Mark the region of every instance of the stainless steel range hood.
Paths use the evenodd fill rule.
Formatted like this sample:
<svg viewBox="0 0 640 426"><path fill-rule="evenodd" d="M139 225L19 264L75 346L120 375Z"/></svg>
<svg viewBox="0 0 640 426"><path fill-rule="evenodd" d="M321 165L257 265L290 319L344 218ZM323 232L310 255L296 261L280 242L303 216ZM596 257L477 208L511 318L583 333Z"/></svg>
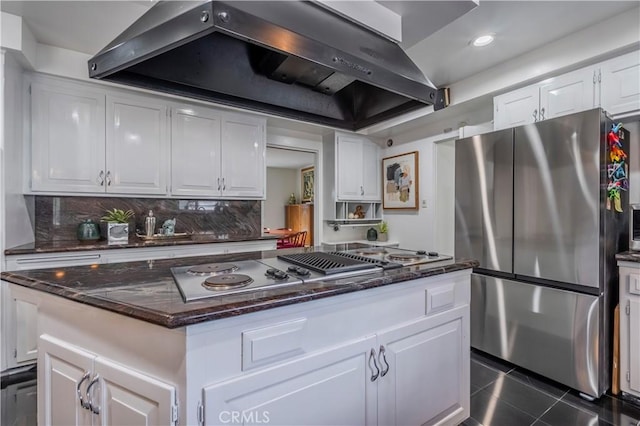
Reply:
<svg viewBox="0 0 640 426"><path fill-rule="evenodd" d="M213 102L345 129L356 130L433 103L437 91L397 44L312 3L299 1L239 1L235 2L207 1L202 2L169 1L158 3L88 62L90 77Z"/></svg>

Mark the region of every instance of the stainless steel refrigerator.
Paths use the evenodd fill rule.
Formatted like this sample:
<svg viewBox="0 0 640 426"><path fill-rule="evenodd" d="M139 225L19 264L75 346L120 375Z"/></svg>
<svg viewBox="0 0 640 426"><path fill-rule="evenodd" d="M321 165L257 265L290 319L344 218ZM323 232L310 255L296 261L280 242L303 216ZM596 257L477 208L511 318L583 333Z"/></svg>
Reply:
<svg viewBox="0 0 640 426"><path fill-rule="evenodd" d="M471 302L471 345L476 348L552 379L594 397L602 395L610 386L612 324L614 304L617 300L617 272L615 254L628 248L628 201L626 192L622 190L623 213L607 208L608 158L607 134L612 124L600 108L541 122L458 140L455 146L455 206L456 212L455 257L475 258L481 263L472 275Z"/></svg>

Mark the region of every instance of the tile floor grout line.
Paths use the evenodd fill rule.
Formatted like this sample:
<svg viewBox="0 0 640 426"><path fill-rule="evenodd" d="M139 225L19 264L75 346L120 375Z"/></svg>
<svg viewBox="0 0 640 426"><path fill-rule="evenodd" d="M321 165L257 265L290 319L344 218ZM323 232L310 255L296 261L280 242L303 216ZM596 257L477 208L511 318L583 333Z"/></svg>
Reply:
<svg viewBox="0 0 640 426"><path fill-rule="evenodd" d="M555 406L560 402L560 399L556 399L554 403L537 418L536 419L532 424L532 426L535 422L540 421L546 424L542 419L543 416L548 412Z"/></svg>

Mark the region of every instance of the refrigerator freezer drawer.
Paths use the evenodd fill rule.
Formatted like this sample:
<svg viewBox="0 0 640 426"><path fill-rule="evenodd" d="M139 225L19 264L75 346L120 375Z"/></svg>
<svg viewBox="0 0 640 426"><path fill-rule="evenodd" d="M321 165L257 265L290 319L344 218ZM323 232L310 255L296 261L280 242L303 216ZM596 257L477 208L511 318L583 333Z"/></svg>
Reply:
<svg viewBox="0 0 640 426"><path fill-rule="evenodd" d="M599 362L598 349L599 337L599 297L480 275L473 273L471 283L471 346L578 390L592 396L599 396L605 389L600 385L607 380L606 366Z"/></svg>

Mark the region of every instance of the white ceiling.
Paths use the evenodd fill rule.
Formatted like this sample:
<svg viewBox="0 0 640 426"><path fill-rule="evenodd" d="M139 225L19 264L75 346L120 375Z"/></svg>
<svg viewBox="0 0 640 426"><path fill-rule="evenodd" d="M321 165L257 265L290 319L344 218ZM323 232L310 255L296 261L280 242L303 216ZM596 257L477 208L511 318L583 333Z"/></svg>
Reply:
<svg viewBox="0 0 640 426"><path fill-rule="evenodd" d="M480 0L479 6L438 31L425 38L431 31L428 27L435 11L448 1L380 0L381 4L403 16L403 46L428 78L438 87L454 83L562 37L591 25L598 21L638 7L638 1L490 1ZM154 4L154 1L11 1L1 0L0 7L2 11L22 16L36 38L41 43L69 49L93 55L105 46ZM473 37L486 32L496 33L496 41L491 45L480 49L470 47L468 43Z"/></svg>

